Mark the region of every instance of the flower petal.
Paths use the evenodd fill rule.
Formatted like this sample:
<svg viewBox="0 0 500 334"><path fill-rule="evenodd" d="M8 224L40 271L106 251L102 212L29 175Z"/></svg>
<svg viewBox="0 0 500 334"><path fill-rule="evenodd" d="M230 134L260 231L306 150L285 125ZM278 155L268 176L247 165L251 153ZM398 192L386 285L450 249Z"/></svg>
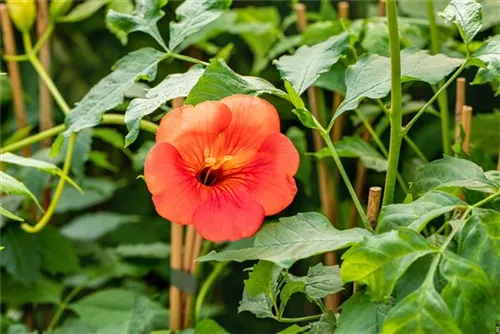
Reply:
<svg viewBox="0 0 500 334"><path fill-rule="evenodd" d="M264 211L261 205L246 194L244 188L234 189L229 186L211 188L211 193L207 201L200 206L193 215L193 224L198 232L206 239L216 242L235 240L249 237L255 234L262 224L264 219Z"/></svg>
<svg viewBox="0 0 500 334"><path fill-rule="evenodd" d="M223 131L224 142L223 146L227 149L227 154L234 155L243 150L255 152L259 148L266 137L280 131L280 122L278 114L274 106L265 100L257 97L238 94L222 99L220 102L226 105L231 110L232 118L230 125Z"/></svg>
<svg viewBox="0 0 500 334"><path fill-rule="evenodd" d="M240 178L247 188L250 196L261 204L265 211L265 215L272 215L281 211L291 203L296 195L297 189L295 181L293 177L297 171L299 164L299 155L292 143L287 137L280 133L276 133L266 138L253 160L248 162L246 166L242 168Z"/></svg>
<svg viewBox="0 0 500 334"><path fill-rule="evenodd" d="M197 181L194 170L186 164L176 148L170 144L166 143L160 143L155 145L146 158L144 169L144 174L146 183L149 190L153 195L153 201L158 214L174 223L185 224L190 224L194 213L208 195L204 186Z"/></svg>

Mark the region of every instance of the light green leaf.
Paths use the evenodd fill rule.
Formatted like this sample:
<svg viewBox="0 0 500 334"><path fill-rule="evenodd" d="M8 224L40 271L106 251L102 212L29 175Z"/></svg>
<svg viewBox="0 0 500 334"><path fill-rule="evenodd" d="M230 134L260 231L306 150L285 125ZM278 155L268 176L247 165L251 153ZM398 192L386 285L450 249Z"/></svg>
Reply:
<svg viewBox="0 0 500 334"><path fill-rule="evenodd" d="M327 218L320 214L311 212L312 213L301 213L295 216L284 218L280 218L280 222L266 225L257 233L255 239L253 247L239 250L231 250L219 252L213 251L206 255L198 258L198 261L235 261L239 262L257 259L273 262L284 268L288 268L294 263L299 260L314 255L347 247L353 243L361 241L364 235L369 237L370 233L363 229L357 228L341 231L334 228Z"/></svg>
<svg viewBox="0 0 500 334"><path fill-rule="evenodd" d="M53 334L95 334L95 332L86 324L82 321L73 317L66 320L63 325L57 328L53 331Z"/></svg>
<svg viewBox="0 0 500 334"><path fill-rule="evenodd" d="M170 22L170 34L169 47L172 51L183 42L187 38L205 27L205 26L219 18L224 11L228 9L231 4L232 0L185 0L175 11L179 22Z"/></svg>
<svg viewBox="0 0 500 334"><path fill-rule="evenodd" d="M400 229L382 234L372 236L353 246L342 256L343 264L340 271L343 282L355 281L361 284L367 285L369 289L369 293L376 302L385 299L391 295L397 280L401 277L412 263L418 259L426 255L438 251L415 231L405 228Z"/></svg>
<svg viewBox="0 0 500 334"><path fill-rule="evenodd" d="M204 69L202 65L194 65L186 73L180 74L173 74L169 75L155 87L147 91L145 98L137 98L131 101L125 114L125 120L129 132L126 137L126 147L135 141L139 133L139 125L142 118L152 113L167 101L174 98L187 96L203 73Z"/></svg>
<svg viewBox="0 0 500 334"><path fill-rule="evenodd" d="M119 187L120 183L102 178L85 178L83 181L82 186L84 193L82 194L73 188L65 187L61 197L56 208L56 213L61 213L73 210L78 210L85 209L98 204L102 203L111 198L117 187Z"/></svg>
<svg viewBox="0 0 500 334"><path fill-rule="evenodd" d="M334 314L330 312L326 313L324 313L317 322L310 324L312 325L311 329L307 332L305 333L310 334L319 334L334 333L336 328L336 319Z"/></svg>
<svg viewBox="0 0 500 334"><path fill-rule="evenodd" d="M9 219L19 221L24 221L24 219L16 215L4 208L0 206L0 214L8 218Z"/></svg>
<svg viewBox="0 0 500 334"><path fill-rule="evenodd" d="M500 257L500 213L494 210L477 208L473 209L471 217L461 231L457 253L460 256L472 261L481 267L486 273L493 287L493 290L497 292L500 291L500 263L498 260ZM500 319L500 295L496 292L497 308L497 319Z"/></svg>
<svg viewBox="0 0 500 334"><path fill-rule="evenodd" d="M472 84L481 84L487 82L498 82L500 75L500 35L495 35L484 42L478 50L472 54L473 64L474 64L478 61L479 65L483 65L487 68L481 68L478 72ZM499 90L500 93L500 87Z"/></svg>
<svg viewBox="0 0 500 334"><path fill-rule="evenodd" d="M472 41L477 33L481 30L482 24L482 11L481 6L476 0L451 0L449 4L439 15L448 22L452 22L456 24L465 43L468 44Z"/></svg>
<svg viewBox="0 0 500 334"><path fill-rule="evenodd" d="M137 4L133 14L121 13L110 9L106 15L107 25L113 33L115 33L122 43L123 44L127 44L128 34L135 31L140 31L150 35L165 49L167 48L157 27L157 22L164 16L164 12L160 9L166 4L168 0L136 0Z"/></svg>
<svg viewBox="0 0 500 334"><path fill-rule="evenodd" d="M278 334L297 334L305 332L308 328L309 327L301 327L295 324L277 333Z"/></svg>
<svg viewBox="0 0 500 334"><path fill-rule="evenodd" d="M164 259L170 257L170 246L162 242L156 242L147 244L144 243L140 244L121 244L114 250L118 255L122 257L136 257L141 258Z"/></svg>
<svg viewBox="0 0 500 334"><path fill-rule="evenodd" d="M115 173L119 171L119 168L111 163L108 159L108 153L106 152L96 151L92 151L88 153L88 160L93 164L96 166L112 172Z"/></svg>
<svg viewBox="0 0 500 334"><path fill-rule="evenodd" d="M124 135L119 131L117 129L109 128L98 128L93 130L92 135L94 137L99 139L104 142L109 144L118 149L122 149L124 147L125 143Z"/></svg>
<svg viewBox="0 0 500 334"><path fill-rule="evenodd" d="M84 241L93 241L116 229L123 224L138 222L138 216L125 215L109 212L98 212L96 213L88 213L77 217L68 224L61 228L61 233L70 239Z"/></svg>
<svg viewBox="0 0 500 334"><path fill-rule="evenodd" d="M285 80L284 85L289 97L290 101L295 107L292 111L299 119L303 125L309 128L315 129L319 129L318 123L316 123L313 116L311 112L305 108L304 102L289 82Z"/></svg>
<svg viewBox="0 0 500 334"><path fill-rule="evenodd" d="M440 272L447 281L446 285L441 292L441 295L448 306L457 324L463 333L494 333L496 328L495 305L495 301L492 287L484 271L478 266L472 262L458 256L450 252L445 252L443 261L440 264Z"/></svg>
<svg viewBox="0 0 500 334"><path fill-rule="evenodd" d="M353 110L357 108L361 100L365 98L376 99L385 97L390 91L390 59L386 57L371 54L367 54L360 57L356 63L348 68L345 81L347 89L345 99L335 113L335 119L346 111ZM429 55L426 51L409 48L401 51L401 76L402 82L415 81L422 81L432 84L436 84L456 68L462 64L463 60L455 58L450 58L442 54L434 55Z"/></svg>
<svg viewBox="0 0 500 334"><path fill-rule="evenodd" d="M319 298L323 298L331 294L334 294L344 289L343 286L344 284L340 276L339 266L325 266L321 263L319 263L314 266L309 268L308 273L305 280L306 288L306 293L310 298L314 299Z"/></svg>
<svg viewBox="0 0 500 334"><path fill-rule="evenodd" d="M388 304L372 302L369 295L362 291L358 291L345 302L341 306L341 315L339 318L336 334L351 334L355 333L372 334L376 334L380 333L381 326L386 315L390 308Z"/></svg>
<svg viewBox="0 0 500 334"><path fill-rule="evenodd" d="M30 284L24 284L20 281L14 279L8 275L2 275L1 285L2 293L2 302L14 306L21 306L28 303L33 304L56 304L60 303L63 289L63 285L57 282L48 279L44 277L39 278L34 282L30 282Z"/></svg>
<svg viewBox="0 0 500 334"><path fill-rule="evenodd" d="M195 105L202 102L207 101L219 100L225 97L237 94L253 95L258 96L262 94L271 94L285 98L289 96L284 92L278 89L266 80L256 77L246 76L242 76L236 73L221 59L212 59L210 64L205 71L196 84L191 90L187 97L185 104L190 104Z"/></svg>
<svg viewBox="0 0 500 334"><path fill-rule="evenodd" d="M91 1L86 1L82 2L72 9L70 13L64 16L57 18L57 22L77 22L85 19L91 16L111 1L112 0L93 0Z"/></svg>
<svg viewBox="0 0 500 334"><path fill-rule="evenodd" d="M195 329L195 333L198 334L229 334L229 332L228 332L215 321L211 319L204 319L198 323L197 324Z"/></svg>
<svg viewBox="0 0 500 334"><path fill-rule="evenodd" d="M100 124L103 113L121 104L128 89L139 79L150 81L155 78L158 63L165 57L165 54L152 48L144 48L132 52L122 58L115 64L111 73L99 81L87 94L68 115L66 119L66 123L68 127L65 134L82 130Z"/></svg>
<svg viewBox="0 0 500 334"><path fill-rule="evenodd" d="M42 261L44 270L53 275L59 273L64 273L64 274L77 271L79 267L79 261L76 253L69 239L63 236L57 229L50 227L45 227L39 234L39 240L41 248Z"/></svg>
<svg viewBox="0 0 500 334"><path fill-rule="evenodd" d="M2 267L16 279L26 284L30 284L38 280L40 276L40 272L42 265L42 260L40 250L40 245L38 239L32 234L27 233L18 227L13 227L7 229L3 228L0 239L0 244L5 247L1 254L0 263Z"/></svg>
<svg viewBox="0 0 500 334"><path fill-rule="evenodd" d="M415 201L407 204L394 204L383 207L378 220L377 232L381 233L396 229L402 226L407 226L417 231L423 230L429 221L455 209L458 206L467 204L459 199L446 193L438 191L429 191Z"/></svg>
<svg viewBox="0 0 500 334"><path fill-rule="evenodd" d="M303 278L298 278L292 277L294 278L288 280L281 290L280 293L280 304L279 311L280 315L283 315L284 310L290 299L293 294L298 293L305 293L306 289L305 283ZM288 276L291 277L291 275Z"/></svg>
<svg viewBox="0 0 500 334"><path fill-rule="evenodd" d="M421 169L418 175L412 184L410 191L414 198L421 196L428 191L434 189L442 189L456 187L461 187L474 190L492 193L498 191L499 187L493 182L487 178L481 168L468 160L446 156L442 159L436 160L428 164Z"/></svg>
<svg viewBox="0 0 500 334"><path fill-rule="evenodd" d="M271 293L273 285L281 272L281 268L277 266L271 262L261 260L254 266L252 271L251 271L247 280L244 280L245 289L249 297L255 297L260 294L267 293Z"/></svg>
<svg viewBox="0 0 500 334"><path fill-rule="evenodd" d="M344 50L349 46L347 33L343 33L330 38L324 42L309 47L303 46L297 50L295 54L291 56L286 55L279 58L275 64L280 73L282 78L290 82L294 89L300 95L318 79L321 74L326 72L339 60Z"/></svg>
<svg viewBox="0 0 500 334"><path fill-rule="evenodd" d="M455 323L451 314L446 304L438 293L433 285L432 281L428 280L419 288L399 302L389 313L385 319L382 328L381 333L385 334L400 333L407 333L422 334L426 333L441 334L458 334L462 333Z"/></svg>
<svg viewBox="0 0 500 334"><path fill-rule="evenodd" d="M264 318L273 316L272 309L272 303L271 299L268 294L260 294L254 297L249 296L245 288L243 291L243 296L238 308L238 313L246 311L250 312L258 318Z"/></svg>
<svg viewBox="0 0 500 334"><path fill-rule="evenodd" d="M0 172L0 192L7 194L7 195L12 194L19 195L31 198L36 204L41 211L42 208L36 197L34 195L25 185L13 177L1 171Z"/></svg>

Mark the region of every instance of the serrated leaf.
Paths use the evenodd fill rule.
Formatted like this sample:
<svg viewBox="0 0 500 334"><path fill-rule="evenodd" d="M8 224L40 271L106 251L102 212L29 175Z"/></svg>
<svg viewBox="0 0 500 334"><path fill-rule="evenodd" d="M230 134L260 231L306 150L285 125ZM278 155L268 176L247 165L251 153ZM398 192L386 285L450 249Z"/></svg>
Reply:
<svg viewBox="0 0 500 334"><path fill-rule="evenodd" d="M248 280L244 280L245 289L249 297L254 297L260 294L267 293L271 293L273 284L276 280L281 272L281 268L276 266L272 262L264 261L260 261L253 267L253 271L250 272Z"/></svg>
<svg viewBox="0 0 500 334"><path fill-rule="evenodd" d="M323 314L318 321L311 324L311 329L307 332L305 333L310 334L319 334L334 333L336 328L336 319L334 314L330 312Z"/></svg>
<svg viewBox="0 0 500 334"><path fill-rule="evenodd" d="M42 210L42 208L36 197L34 195L24 184L13 177L7 174L0 170L0 192L4 193L8 195L10 194L19 195L31 198L33 200L40 210Z"/></svg>
<svg viewBox="0 0 500 334"><path fill-rule="evenodd" d="M457 254L479 265L486 273L493 287L493 291L500 291L500 263L498 260L500 257L500 230L498 227L500 224L500 213L494 210L477 208L472 210L472 215L461 231ZM496 292L497 308L498 319L500 317L500 295Z"/></svg>
<svg viewBox="0 0 500 334"><path fill-rule="evenodd" d="M369 293L375 301L383 300L390 296L395 286L396 282L404 273L413 262L426 255L438 251L433 247L422 237L414 231L406 228L400 228L400 229L382 234L376 235L366 238L361 242L353 246L342 256L343 264L340 271L343 282L355 281L361 284L367 285L369 289Z"/></svg>
<svg viewBox="0 0 500 334"><path fill-rule="evenodd" d="M225 97L237 94L242 94L258 96L264 94L271 94L285 98L288 97L286 93L276 88L270 83L262 78L249 76L242 76L233 71L222 59L212 59L209 66L205 70L203 74L187 96L185 103L195 105L204 101L219 100Z"/></svg>
<svg viewBox="0 0 500 334"><path fill-rule="evenodd" d="M151 48L144 48L132 52L122 58L115 64L111 73L99 81L76 106L71 111L66 118L67 129L65 133L66 135L72 132L76 132L100 124L104 112L114 108L121 104L128 89L139 79L150 81L155 78L158 63L166 56L164 53Z"/></svg>
<svg viewBox="0 0 500 334"><path fill-rule="evenodd" d="M497 192L500 187L486 177L482 169L472 162L467 160L446 156L442 159L436 160L424 166L420 171L413 183L410 189L410 193L416 198L433 189L443 189L457 187L461 187L491 193Z"/></svg>
<svg viewBox="0 0 500 334"><path fill-rule="evenodd" d="M268 294L260 294L254 297L249 296L245 288L243 291L243 296L238 308L238 313L246 311L250 312L258 318L264 318L273 316L272 309L272 302Z"/></svg>
<svg viewBox="0 0 500 334"><path fill-rule="evenodd" d="M368 236L371 234L363 229L357 228L341 231L334 228L327 218L318 213L309 212L311 213L300 213L295 216L284 218L280 218L280 223L275 223L266 225L256 234L253 247L237 250L231 250L219 252L213 251L208 254L197 259L202 262L209 261L235 261L239 262L256 259L270 261L284 268L288 268L294 263L299 260L314 255L347 247L353 243L361 241L364 236Z"/></svg>
<svg viewBox="0 0 500 334"><path fill-rule="evenodd" d="M386 57L370 54L365 54L359 58L357 62L348 68L345 81L346 85L346 95L344 100L335 113L334 117L336 118L346 111L353 110L357 108L361 100L365 98L376 99L385 97L390 91L390 59ZM464 62L462 59L452 58L442 54L434 55L429 55L426 51L409 48L401 51L401 78L402 82L415 81L422 81L432 84L436 84Z"/></svg>
<svg viewBox="0 0 500 334"><path fill-rule="evenodd" d="M477 33L481 30L482 24L482 11L481 6L476 0L451 0L448 6L441 12L439 14L442 18L449 22L451 21L457 25L464 41L467 45L471 42Z"/></svg>
<svg viewBox="0 0 500 334"><path fill-rule="evenodd" d="M196 325L195 332L197 334L230 334L226 330L215 321L211 319L203 319Z"/></svg>
<svg viewBox="0 0 500 334"><path fill-rule="evenodd" d="M478 50L472 54L472 59L479 61L480 65L487 67L485 68L481 68L478 72L472 84L480 84L488 82L498 82L500 75L500 35L495 35L486 40ZM498 90L500 91L500 87Z"/></svg>
<svg viewBox="0 0 500 334"><path fill-rule="evenodd" d="M77 271L79 267L79 260L70 240L63 236L57 229L50 227L45 227L39 234L39 240L41 248L42 261L44 270L53 275L59 273L64 273L64 274Z"/></svg>
<svg viewBox="0 0 500 334"><path fill-rule="evenodd" d="M30 284L38 280L40 276L40 272L42 265L42 260L40 250L40 245L38 239L32 234L27 233L18 227L11 227L13 228L3 229L0 239L0 244L6 248L1 253L0 264L16 279L26 284Z"/></svg>
<svg viewBox="0 0 500 334"><path fill-rule="evenodd" d="M24 284L20 281L15 280L11 277L7 275L2 275L1 285L2 293L2 302L7 303L10 305L20 306L24 304L56 304L60 303L63 290L63 285L58 282L42 277L36 280L36 282L30 282L30 284Z"/></svg>
<svg viewBox="0 0 500 334"><path fill-rule="evenodd" d="M306 293L310 298L314 299L319 298L323 298L331 294L334 294L344 289L343 286L344 284L340 276L339 266L325 266L321 263L309 268L308 273L305 280L306 288Z"/></svg>
<svg viewBox="0 0 500 334"><path fill-rule="evenodd" d="M376 334L380 333L381 326L386 315L390 308L388 304L372 302L369 295L362 291L358 291L345 302L341 306L341 315L338 321L337 329L335 333L340 334L350 334L355 333L372 334Z"/></svg>
<svg viewBox="0 0 500 334"><path fill-rule="evenodd" d="M445 252L443 260L440 264L440 272L447 281L446 285L441 292L441 295L448 306L457 324L463 333L494 333L496 328L495 305L495 301L492 287L484 271L478 266L472 262L458 256L450 252Z"/></svg>
<svg viewBox="0 0 500 334"><path fill-rule="evenodd" d="M131 101L125 113L125 120L129 133L127 134L125 143L127 147L134 142L138 135L140 120L144 117L152 113L167 101L174 98L187 96L203 73L204 69L202 65L194 65L185 73L173 74L169 75L155 87L149 90L144 98L137 98Z"/></svg>
<svg viewBox="0 0 500 334"><path fill-rule="evenodd" d="M327 72L339 59L344 51L349 45L347 33L342 33L329 39L324 42L311 46L303 46L298 49L294 55L290 56L286 55L279 58L275 64L281 75L281 77L291 83L296 92L300 95L318 79L321 74Z"/></svg>
<svg viewBox="0 0 500 334"><path fill-rule="evenodd" d="M112 0L93 0L91 1L86 1L81 3L77 6L72 9L67 15L57 18L57 22L67 22L65 23L73 22L77 22L85 19L91 16L100 9L110 2Z"/></svg>
<svg viewBox="0 0 500 334"><path fill-rule="evenodd" d="M61 233L70 239L84 241L93 241L116 229L123 224L137 222L138 218L137 216L125 215L109 212L99 212L95 213L88 213L77 217L68 224L61 228Z"/></svg>
<svg viewBox="0 0 500 334"><path fill-rule="evenodd" d="M106 16L107 24L110 29L120 40L123 44L127 44L128 34L135 31L140 31L150 35L165 49L167 48L157 27L157 22L165 15L161 8L166 5L168 0L136 0L136 8L132 14L123 13L110 9Z"/></svg>
<svg viewBox="0 0 500 334"><path fill-rule="evenodd" d="M154 242L156 243L144 244L121 244L114 250L119 256L124 257L151 258L154 259L164 259L170 257L170 245L160 242Z"/></svg>
<svg viewBox="0 0 500 334"><path fill-rule="evenodd" d="M423 230L429 221L455 209L458 206L462 205L466 206L467 204L459 199L446 193L438 191L429 191L415 201L407 204L394 204L383 207L378 220L377 232L381 233L396 229L402 226L407 226L417 231Z"/></svg>
<svg viewBox="0 0 500 334"><path fill-rule="evenodd" d="M178 19L178 22L170 22L170 34L169 47L172 51L183 42L187 38L202 29L207 25L220 17L222 13L230 7L232 0L185 0L176 10L176 15Z"/></svg>

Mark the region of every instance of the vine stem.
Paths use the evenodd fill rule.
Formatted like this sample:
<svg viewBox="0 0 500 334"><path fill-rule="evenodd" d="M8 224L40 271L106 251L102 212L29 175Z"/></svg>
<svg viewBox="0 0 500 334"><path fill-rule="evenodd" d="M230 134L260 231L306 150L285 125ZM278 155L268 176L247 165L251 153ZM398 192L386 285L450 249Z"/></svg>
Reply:
<svg viewBox="0 0 500 334"><path fill-rule="evenodd" d="M323 314L318 314L320 315L314 315L302 317L294 318L285 318L273 316L272 318L277 321L279 322L286 323L290 323L303 322L315 320L319 319Z"/></svg>
<svg viewBox="0 0 500 334"><path fill-rule="evenodd" d="M39 52L42 46L47 42L51 35L54 29L54 24L52 23L51 22L43 34L38 40L34 47L33 47L29 53L26 50L26 53L21 55L4 55L3 58L8 61L18 62L21 61L26 61L30 60L30 54L35 55Z"/></svg>
<svg viewBox="0 0 500 334"><path fill-rule="evenodd" d="M217 263L212 271L203 283L197 295L195 306L195 323L199 322L201 314L201 310L205 299L208 293L214 285L222 273L225 268L230 262L221 262Z"/></svg>
<svg viewBox="0 0 500 334"><path fill-rule="evenodd" d="M47 332L50 334L55 325L57 325L57 324L63 313L72 299L85 287L85 284L80 284L73 289L59 305L56 312L52 318L47 328Z"/></svg>
<svg viewBox="0 0 500 334"><path fill-rule="evenodd" d="M174 52L170 52L167 54L173 58L193 63L205 65L206 66L211 65L208 63L192 57L179 54L178 54Z"/></svg>
<svg viewBox="0 0 500 334"><path fill-rule="evenodd" d="M401 75L400 47L397 12L397 5L396 0L386 0L386 9L388 21L390 49L391 71L391 102L390 119L391 123L389 152L388 159L388 167L384 190L383 205L388 205L393 203L399 159L399 155L403 137L402 120L402 98Z"/></svg>

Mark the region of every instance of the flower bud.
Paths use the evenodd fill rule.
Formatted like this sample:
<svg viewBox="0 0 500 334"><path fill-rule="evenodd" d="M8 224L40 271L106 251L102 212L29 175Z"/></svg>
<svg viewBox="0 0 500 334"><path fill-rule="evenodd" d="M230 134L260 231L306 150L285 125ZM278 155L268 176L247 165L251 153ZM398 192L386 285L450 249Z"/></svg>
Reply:
<svg viewBox="0 0 500 334"><path fill-rule="evenodd" d="M50 13L50 17L52 21L55 21L57 18L66 14L72 6L73 0L52 0L50 4L50 10L49 8Z"/></svg>
<svg viewBox="0 0 500 334"><path fill-rule="evenodd" d="M34 0L6 0L7 6L11 18L18 30L24 33L28 32L32 26L35 20L36 16L36 8Z"/></svg>

